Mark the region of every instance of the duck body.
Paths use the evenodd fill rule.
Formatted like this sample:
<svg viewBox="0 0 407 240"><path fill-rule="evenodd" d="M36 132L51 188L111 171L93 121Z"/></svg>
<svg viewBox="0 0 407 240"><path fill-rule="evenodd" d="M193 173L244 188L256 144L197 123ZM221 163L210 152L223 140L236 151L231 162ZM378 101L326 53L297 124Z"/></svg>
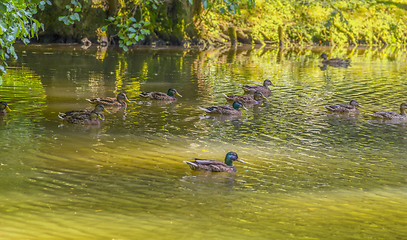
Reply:
<svg viewBox="0 0 407 240"><path fill-rule="evenodd" d="M218 160L213 160L193 159L196 161L184 161L184 163L187 163L192 170L200 171L215 172L236 172L236 169L234 165L233 167L233 161L237 161L241 162L245 162L237 157L239 156L234 152L230 152L228 153L227 153L225 158L225 162L217 161Z"/></svg>
<svg viewBox="0 0 407 240"><path fill-rule="evenodd" d="M262 102L261 100L266 98L260 91L256 91L253 96L249 95L229 95L223 94L223 95L227 100L228 101L240 101L241 103L250 104L261 104Z"/></svg>
<svg viewBox="0 0 407 240"><path fill-rule="evenodd" d="M393 112L389 111L376 111L372 113L365 113L368 115L378 118L392 120L394 119L399 120L407 120L407 116L406 111L407 107L407 103L402 103L400 107L400 113Z"/></svg>
<svg viewBox="0 0 407 240"><path fill-rule="evenodd" d="M87 99L86 100L93 104L101 103L105 105L106 106L115 106L120 107L124 106L124 107L130 102L127 97L125 93L119 93L116 98L108 97L97 98Z"/></svg>
<svg viewBox="0 0 407 240"><path fill-rule="evenodd" d="M9 107L7 103L3 101L0 101L0 116L6 116L7 114L7 112L11 112L12 111Z"/></svg>
<svg viewBox="0 0 407 240"><path fill-rule="evenodd" d="M98 120L104 120L104 118L102 118L100 113L93 111L92 111L88 113L81 113L77 111L77 112L72 113L69 115L60 114L59 117L65 121L69 123L75 124L88 125L100 125L100 121Z"/></svg>
<svg viewBox="0 0 407 240"><path fill-rule="evenodd" d="M182 97L175 89L171 88L170 88L167 93L167 94L160 92L148 92L138 93L141 97L150 99L151 100L158 100L171 101L175 101L177 100L176 96Z"/></svg>
<svg viewBox="0 0 407 240"><path fill-rule="evenodd" d="M334 112L351 113L359 113L359 110L355 107L361 107L357 101L353 100L349 103L351 104L340 104L328 106L325 107L330 111Z"/></svg>
<svg viewBox="0 0 407 240"><path fill-rule="evenodd" d="M239 109L239 108L243 108L245 109L243 105L240 101L235 101L232 106L232 107L224 105L208 107L209 108L204 108L198 107L202 110L208 113L209 114L231 115L241 115L242 113Z"/></svg>
<svg viewBox="0 0 407 240"><path fill-rule="evenodd" d="M331 65L335 66L336 65L350 65L351 61L350 59L344 59L338 58L328 59L328 56L324 53L322 53L320 58L323 58L322 63L327 65Z"/></svg>

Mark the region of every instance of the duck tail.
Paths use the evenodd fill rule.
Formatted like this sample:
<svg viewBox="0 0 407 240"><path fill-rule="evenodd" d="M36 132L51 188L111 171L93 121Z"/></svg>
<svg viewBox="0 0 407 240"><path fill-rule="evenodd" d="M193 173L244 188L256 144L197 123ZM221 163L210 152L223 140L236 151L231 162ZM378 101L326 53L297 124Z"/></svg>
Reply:
<svg viewBox="0 0 407 240"><path fill-rule="evenodd" d="M229 96L224 93L221 94L228 100L233 100L233 99L229 97Z"/></svg>
<svg viewBox="0 0 407 240"><path fill-rule="evenodd" d="M138 95L142 97L147 98L149 97L149 93L145 92L141 92L143 93L137 93Z"/></svg>
<svg viewBox="0 0 407 240"><path fill-rule="evenodd" d="M99 99L97 98L93 99L86 99L86 101L88 101L90 103L95 104L99 102Z"/></svg>
<svg viewBox="0 0 407 240"><path fill-rule="evenodd" d="M191 169L194 170L198 168L198 165L192 162L186 161L182 161L187 164L188 164Z"/></svg>
<svg viewBox="0 0 407 240"><path fill-rule="evenodd" d="M211 112L209 109L200 107L198 108L204 111L209 113L210 112Z"/></svg>
<svg viewBox="0 0 407 240"><path fill-rule="evenodd" d="M334 109L330 106L325 106L326 109L330 111L334 111Z"/></svg>
<svg viewBox="0 0 407 240"><path fill-rule="evenodd" d="M59 118L61 119L65 119L66 115L66 113L61 113L61 111L58 115Z"/></svg>

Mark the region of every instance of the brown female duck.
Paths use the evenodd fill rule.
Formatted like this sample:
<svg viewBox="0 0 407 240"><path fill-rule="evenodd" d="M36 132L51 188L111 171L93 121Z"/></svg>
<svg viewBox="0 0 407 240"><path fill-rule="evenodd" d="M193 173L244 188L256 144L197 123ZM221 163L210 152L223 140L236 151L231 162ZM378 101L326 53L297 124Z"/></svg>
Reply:
<svg viewBox="0 0 407 240"><path fill-rule="evenodd" d="M93 104L101 103L105 105L106 106L115 106L120 107L124 106L124 107L130 102L127 97L125 93L119 93L116 98L108 97L106 97L87 99L86 100Z"/></svg>
<svg viewBox="0 0 407 240"><path fill-rule="evenodd" d="M357 101L356 100L352 100L351 99L350 104L339 104L330 106L326 106L326 108L330 111L334 112L338 112L347 113L345 112L352 113L359 113L359 110L355 107L361 107Z"/></svg>
<svg viewBox="0 0 407 240"><path fill-rule="evenodd" d="M91 115L89 114L93 111L92 110L73 110L63 113L59 113L59 115L58 115L61 119L65 119L68 116L80 116ZM102 112L110 113L111 112L107 111L102 103L99 103L95 105L94 112L98 113L101 117L103 119L105 118Z"/></svg>
<svg viewBox="0 0 407 240"><path fill-rule="evenodd" d="M406 110L407 108L407 103L402 103L400 106L400 114L395 112L385 111L376 111L372 113L365 113L368 115L378 118L386 119L391 120L395 119L400 120L407 120Z"/></svg>
<svg viewBox="0 0 407 240"><path fill-rule="evenodd" d="M148 92L138 93L141 97L148 98L152 100L158 100L173 101L177 100L176 96L182 97L175 89L171 88L170 88L167 93L167 94L160 92Z"/></svg>
<svg viewBox="0 0 407 240"><path fill-rule="evenodd" d="M241 103L250 104L260 104L262 99L266 99L266 98L260 91L256 91L253 96L249 95L229 95L223 94L224 97L229 101L240 101Z"/></svg>
<svg viewBox="0 0 407 240"><path fill-rule="evenodd" d="M7 103L3 101L0 101L0 116L6 116L7 114L7 112L11 112L12 111L9 107Z"/></svg>
<svg viewBox="0 0 407 240"><path fill-rule="evenodd" d="M238 161L244 163L245 163L243 160L239 159L237 153L233 152L228 152L230 153L227 153L225 158L225 162L223 162L215 160L207 160L197 159L195 158L193 162L188 161L184 161L184 163L187 163L192 170L202 171L215 172L236 172L236 169L234 165L233 167L233 161Z"/></svg>
<svg viewBox="0 0 407 240"><path fill-rule="evenodd" d="M81 114L77 112L78 113L70 115L66 115L60 114L59 117L65 121L69 123L75 124L90 125L98 125L100 124L99 120L104 120L104 118L102 118L101 114L95 111L92 111L88 113L83 113Z"/></svg>
<svg viewBox="0 0 407 240"><path fill-rule="evenodd" d="M319 57L322 58L323 58L322 63L328 65L349 65L351 61L350 59L343 59L339 58L327 59L328 57L325 53L321 53L323 54Z"/></svg>
<svg viewBox="0 0 407 240"><path fill-rule="evenodd" d="M240 101L235 101L232 106L232 107L224 105L218 106L214 106L206 108L204 108L198 107L202 110L210 114L230 115L240 115L242 114L240 110L238 109L242 108L246 110L247 110Z"/></svg>
<svg viewBox="0 0 407 240"><path fill-rule="evenodd" d="M246 94L247 93L253 94L257 91L260 91L265 97L269 97L271 94L271 90L267 87L270 85L275 87L275 86L270 80L266 79L263 84L263 86L259 85L246 85L242 86L242 87Z"/></svg>

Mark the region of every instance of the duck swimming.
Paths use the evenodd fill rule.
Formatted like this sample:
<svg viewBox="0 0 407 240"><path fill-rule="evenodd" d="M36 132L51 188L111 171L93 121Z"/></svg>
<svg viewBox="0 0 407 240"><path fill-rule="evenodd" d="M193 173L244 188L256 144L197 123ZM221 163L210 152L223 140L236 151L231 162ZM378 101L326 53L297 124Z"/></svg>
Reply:
<svg viewBox="0 0 407 240"><path fill-rule="evenodd" d="M63 113L59 113L59 115L58 115L61 119L65 119L68 116L82 116L91 115L89 114L93 111L90 110L73 110ZM94 112L98 113L103 120L105 119L105 118L102 112L110 113L110 112L106 110L103 104L99 103L95 105Z"/></svg>
<svg viewBox="0 0 407 240"><path fill-rule="evenodd" d="M234 103L233 101L232 107L224 105L218 106L214 106L206 108L204 108L198 107L202 110L203 110L209 114L213 114L230 115L241 115L242 113L240 110L240 108L247 110L240 101L235 101Z"/></svg>
<svg viewBox="0 0 407 240"><path fill-rule="evenodd" d="M334 112L338 112L347 113L345 112L352 113L359 113L359 110L355 107L361 107L357 101L356 100L352 100L351 99L350 104L339 104L330 106L326 106L326 108L330 111Z"/></svg>
<svg viewBox="0 0 407 240"><path fill-rule="evenodd" d="M236 169L234 165L233 167L233 161L238 161L244 163L245 163L243 160L239 159L237 153L233 152L229 152L226 154L225 161L223 162L215 160L207 160L197 159L195 158L193 162L188 161L184 161L184 163L187 163L192 170L202 171L215 172L236 172Z"/></svg>
<svg viewBox="0 0 407 240"><path fill-rule="evenodd" d="M158 100L173 101L177 100L176 96L182 97L175 89L171 88L170 88L167 93L167 94L160 92L148 92L138 93L141 97L148 98L152 100Z"/></svg>
<svg viewBox="0 0 407 240"><path fill-rule="evenodd" d="M385 119L391 120L395 119L400 120L407 120L407 116L406 111L407 107L407 103L402 103L400 106L400 114L395 112L385 111L376 111L372 113L365 113L373 117Z"/></svg>
<svg viewBox="0 0 407 240"><path fill-rule="evenodd" d="M99 119L100 120L104 120L104 118L102 118L101 114L95 111L92 111L88 113L84 113L80 114L80 113L69 115L59 115L60 118L69 123L75 124L90 125L100 125Z"/></svg>
<svg viewBox="0 0 407 240"><path fill-rule="evenodd" d="M263 86L259 85L246 85L242 86L242 87L245 92L246 93L253 94L257 91L260 91L265 97L269 97L271 94L271 90L267 87L270 85L276 87L270 80L266 79L263 84Z"/></svg>
<svg viewBox="0 0 407 240"><path fill-rule="evenodd" d="M252 104L259 104L262 102L260 101L267 98L259 91L256 91L253 96L249 95L229 95L223 94L224 97L229 101L240 101L241 103Z"/></svg>
<svg viewBox="0 0 407 240"><path fill-rule="evenodd" d="M320 57L321 58L323 58L322 62L323 64L332 65L349 65L351 61L350 59L343 59L339 58L327 59L329 57L324 53L322 53Z"/></svg>
<svg viewBox="0 0 407 240"><path fill-rule="evenodd" d="M116 98L108 97L101 97L89 99L85 99L88 101L93 104L101 103L105 105L106 106L117 106L119 107L124 106L124 107L130 102L127 97L125 93L119 93Z"/></svg>

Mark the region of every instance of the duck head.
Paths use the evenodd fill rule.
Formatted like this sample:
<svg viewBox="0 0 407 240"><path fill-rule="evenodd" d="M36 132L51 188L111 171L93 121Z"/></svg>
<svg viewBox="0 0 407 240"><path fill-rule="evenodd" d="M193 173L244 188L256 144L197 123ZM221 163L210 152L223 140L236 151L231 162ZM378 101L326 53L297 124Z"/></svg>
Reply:
<svg viewBox="0 0 407 240"><path fill-rule="evenodd" d="M244 163L246 163L243 160L239 159L237 153L233 152L228 152L225 157L225 164L227 164L229 166L233 166L233 161L238 161Z"/></svg>
<svg viewBox="0 0 407 240"><path fill-rule="evenodd" d="M175 89L171 88L168 90L167 96L168 94L170 97L174 97L174 95L181 97L183 96L179 94Z"/></svg>

